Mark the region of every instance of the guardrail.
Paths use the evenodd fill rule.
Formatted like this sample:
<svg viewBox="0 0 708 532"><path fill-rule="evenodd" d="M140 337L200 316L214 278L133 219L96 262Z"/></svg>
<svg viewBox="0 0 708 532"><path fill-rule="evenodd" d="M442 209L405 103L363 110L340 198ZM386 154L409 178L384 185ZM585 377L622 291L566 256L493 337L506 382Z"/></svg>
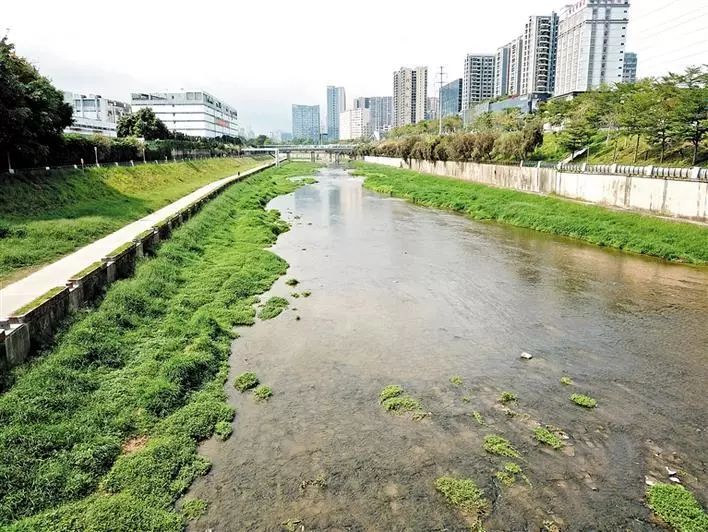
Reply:
<svg viewBox="0 0 708 532"><path fill-rule="evenodd" d="M704 180L708 181L708 168L700 167L666 167L649 165L644 166L613 164L562 163L558 163L554 166L560 171L565 172L595 174L634 176L651 178L670 179L699 180Z"/></svg>

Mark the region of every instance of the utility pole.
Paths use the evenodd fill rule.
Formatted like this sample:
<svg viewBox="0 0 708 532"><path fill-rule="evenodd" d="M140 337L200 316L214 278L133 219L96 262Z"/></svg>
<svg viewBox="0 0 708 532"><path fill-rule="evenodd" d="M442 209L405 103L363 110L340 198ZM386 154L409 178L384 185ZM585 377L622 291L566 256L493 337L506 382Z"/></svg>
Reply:
<svg viewBox="0 0 708 532"><path fill-rule="evenodd" d="M438 101L439 128L439 135L441 136L443 131L442 128L442 89L444 82L444 70L443 66L440 66L439 76L439 80L438 82L439 86Z"/></svg>

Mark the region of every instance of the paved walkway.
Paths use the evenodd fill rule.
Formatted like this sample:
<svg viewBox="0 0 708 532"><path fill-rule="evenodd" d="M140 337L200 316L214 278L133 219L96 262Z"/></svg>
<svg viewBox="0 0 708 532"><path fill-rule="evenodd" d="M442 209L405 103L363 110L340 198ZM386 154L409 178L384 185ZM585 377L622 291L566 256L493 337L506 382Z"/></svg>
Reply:
<svg viewBox="0 0 708 532"><path fill-rule="evenodd" d="M160 222L224 185L271 166L272 162L241 173L240 177L235 175L212 182L141 219L129 224L109 235L104 237L0 290L0 320L7 318L11 313L36 299L56 287L65 286L70 278L103 258L119 247L131 241Z"/></svg>

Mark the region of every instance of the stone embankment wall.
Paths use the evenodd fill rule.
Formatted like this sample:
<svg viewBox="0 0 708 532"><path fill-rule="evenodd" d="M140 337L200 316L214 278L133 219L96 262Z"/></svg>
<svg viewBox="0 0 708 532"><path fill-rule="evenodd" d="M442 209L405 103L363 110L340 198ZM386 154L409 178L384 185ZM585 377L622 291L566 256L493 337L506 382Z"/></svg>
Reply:
<svg viewBox="0 0 708 532"><path fill-rule="evenodd" d="M612 173L607 174L572 172L557 168L482 164L470 162L433 162L413 159L408 162L398 158L368 156L363 159L368 162L412 170L435 175L451 177L497 187L547 195L552 194L567 198L609 206L647 212L658 215L708 222L708 181L695 178L681 179L650 177Z"/></svg>

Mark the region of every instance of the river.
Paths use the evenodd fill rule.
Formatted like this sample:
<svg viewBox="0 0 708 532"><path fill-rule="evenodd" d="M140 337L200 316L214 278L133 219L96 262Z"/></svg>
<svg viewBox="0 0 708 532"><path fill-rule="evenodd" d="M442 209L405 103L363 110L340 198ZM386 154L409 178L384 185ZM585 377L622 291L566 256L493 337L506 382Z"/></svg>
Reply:
<svg viewBox="0 0 708 532"><path fill-rule="evenodd" d="M340 169L324 169L317 177L320 181L270 202L293 226L272 249L291 264L287 276L278 281L269 294L289 297L291 307L278 317L238 331L242 336L233 343L231 380L241 371L252 370L275 392L270 401L260 403L228 386L229 399L237 410L233 436L225 442L210 440L200 450L213 461L213 471L195 483L188 496L208 500L208 513L190 526L192 530L281 530L288 519L309 530L465 530L466 522L434 489L434 479L443 475L473 478L493 505L484 525L487 530L539 530L545 520L566 530L660 530L644 503L645 477L668 482L666 468L677 469L679 478L706 505L708 470L708 271L593 247L527 230L471 221L456 215L426 209L364 190L359 179ZM518 462L528 479L507 487L493 477L508 459L486 454L481 445L487 434L502 434L523 454ZM419 421L385 412L377 403L380 390L393 382L421 401L428 416ZM558 451L533 440L532 429L539 423L560 427L569 437ZM569 402L570 393L588 393L599 403L590 411ZM497 400L504 390L518 395L507 411ZM290 292L311 290L311 297L294 299ZM284 283L290 276L301 281L295 290ZM463 377L462 386L449 383L452 375ZM563 375L572 378L572 386L559 383ZM520 358L522 350L534 355L530 361ZM469 414L479 411L483 426ZM324 487L310 481L321 475Z"/></svg>

